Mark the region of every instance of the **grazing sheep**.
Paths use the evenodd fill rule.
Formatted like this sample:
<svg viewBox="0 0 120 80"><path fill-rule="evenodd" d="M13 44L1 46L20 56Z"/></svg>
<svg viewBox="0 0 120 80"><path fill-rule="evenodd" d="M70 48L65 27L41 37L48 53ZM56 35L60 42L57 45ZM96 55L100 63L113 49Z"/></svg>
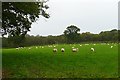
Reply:
<svg viewBox="0 0 120 80"><path fill-rule="evenodd" d="M57 52L57 48L55 48L54 47L53 52Z"/></svg>
<svg viewBox="0 0 120 80"><path fill-rule="evenodd" d="M73 46L72 48L74 48Z"/></svg>
<svg viewBox="0 0 120 80"><path fill-rule="evenodd" d="M92 44L95 45L97 44Z"/></svg>
<svg viewBox="0 0 120 80"><path fill-rule="evenodd" d="M27 48L30 50L32 48Z"/></svg>
<svg viewBox="0 0 120 80"><path fill-rule="evenodd" d="M25 47L20 47L23 49Z"/></svg>
<svg viewBox="0 0 120 80"><path fill-rule="evenodd" d="M31 48L32 47L28 48L30 51Z"/></svg>
<svg viewBox="0 0 120 80"><path fill-rule="evenodd" d="M52 46L55 48L57 46Z"/></svg>
<svg viewBox="0 0 120 80"><path fill-rule="evenodd" d="M21 49L19 48L19 47L15 49L17 50Z"/></svg>
<svg viewBox="0 0 120 80"><path fill-rule="evenodd" d="M72 52L78 52L79 49L77 48L72 48Z"/></svg>
<svg viewBox="0 0 120 80"><path fill-rule="evenodd" d="M48 45L48 47L52 47L52 45Z"/></svg>
<svg viewBox="0 0 120 80"><path fill-rule="evenodd" d="M72 52L77 52L77 50L78 49L74 48L73 47Z"/></svg>
<svg viewBox="0 0 120 80"><path fill-rule="evenodd" d="M44 48L43 45L42 48Z"/></svg>
<svg viewBox="0 0 120 80"><path fill-rule="evenodd" d="M80 46L82 46L81 44Z"/></svg>
<svg viewBox="0 0 120 80"><path fill-rule="evenodd" d="M94 52L96 50L94 48L90 48L92 49L90 50Z"/></svg>
<svg viewBox="0 0 120 80"><path fill-rule="evenodd" d="M113 48L113 46L110 47Z"/></svg>
<svg viewBox="0 0 120 80"><path fill-rule="evenodd" d="M38 48L37 46L36 49Z"/></svg>
<svg viewBox="0 0 120 80"><path fill-rule="evenodd" d="M63 48L61 48L61 52L65 52L65 49Z"/></svg>

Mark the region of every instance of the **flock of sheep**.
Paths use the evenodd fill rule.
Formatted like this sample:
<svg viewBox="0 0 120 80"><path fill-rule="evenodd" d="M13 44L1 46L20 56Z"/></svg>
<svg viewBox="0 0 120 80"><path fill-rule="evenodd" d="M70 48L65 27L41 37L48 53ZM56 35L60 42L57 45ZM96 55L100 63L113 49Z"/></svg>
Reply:
<svg viewBox="0 0 120 80"><path fill-rule="evenodd" d="M79 49L77 48L72 48L72 52L78 52ZM59 49L55 48L54 47L53 52L57 52L58 50ZM61 52L65 52L65 49L63 48L61 48Z"/></svg>
<svg viewBox="0 0 120 80"><path fill-rule="evenodd" d="M74 52L78 52L79 50L79 48L75 48L74 46L76 45L72 46L72 44L69 45L73 47L71 49L73 53ZM53 47L53 52L58 52L58 50L55 45L48 45L48 47ZM37 49L40 48L44 48L44 46L38 46L40 47L36 46L35 48ZM65 52L65 48L62 47L60 50L62 51L60 52ZM91 47L90 49L93 53L95 50L95 48ZM26 47L19 47L15 49L18 50ZM30 50L32 47L27 48ZM84 46L80 44L79 44L79 46ZM113 46L110 46L110 48L113 48ZM88 44L83 44L86 45L90 45ZM95 45L97 44L92 44ZM106 44L109 45L111 44ZM103 45L102 43L101 45Z"/></svg>
<svg viewBox="0 0 120 80"><path fill-rule="evenodd" d="M72 52L78 52L80 50L77 48L72 47ZM55 48L54 47L53 52L57 52L58 50L59 49ZM61 52L65 52L65 49L63 48L61 48ZM93 48L89 49L94 52L96 50Z"/></svg>
<svg viewBox="0 0 120 80"><path fill-rule="evenodd" d="M74 47L72 47L72 52L78 52L79 50L78 48L74 48ZM93 52L95 51L95 48L92 47L89 49ZM56 48L53 49L53 52L57 52L59 50ZM65 49L64 48L61 48L61 52L65 52ZM110 48L113 48L113 46L110 46ZM89 45L89 44L85 44L85 45ZM93 45L96 45L96 44L93 44ZM107 45L110 45L110 44L107 44ZM82 45L79 45L79 46L82 46ZM70 46L72 45L70 44ZM54 46L54 47L56 47Z"/></svg>

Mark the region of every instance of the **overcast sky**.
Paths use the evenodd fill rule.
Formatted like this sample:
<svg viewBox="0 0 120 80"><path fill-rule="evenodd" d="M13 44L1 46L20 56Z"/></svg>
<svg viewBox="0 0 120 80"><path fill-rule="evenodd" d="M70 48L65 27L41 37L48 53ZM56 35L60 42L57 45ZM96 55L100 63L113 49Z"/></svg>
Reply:
<svg viewBox="0 0 120 80"><path fill-rule="evenodd" d="M53 35L59 35L63 34L63 33L67 26L74 25L75 25L80 28L80 33L84 32L99 33L99 32L108 30L117 29L118 27L118 1L120 1L120 0L50 0L47 3L50 8L49 7L48 13L49 13L51 17L48 19L46 19L42 17L39 18L37 22L33 23L32 26L31 31L28 33L31 35L40 35L44 36Z"/></svg>

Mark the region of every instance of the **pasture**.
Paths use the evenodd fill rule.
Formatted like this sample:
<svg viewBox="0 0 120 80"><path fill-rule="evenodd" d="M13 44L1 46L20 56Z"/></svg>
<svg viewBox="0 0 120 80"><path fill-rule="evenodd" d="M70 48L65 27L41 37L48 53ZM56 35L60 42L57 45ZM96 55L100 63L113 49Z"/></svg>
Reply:
<svg viewBox="0 0 120 80"><path fill-rule="evenodd" d="M2 58L3 78L114 78L118 77L118 44L111 44L113 43L107 44L103 43L100 43L96 44L58 44L60 45L54 44L56 45L36 46L26 47L18 49L16 48L6 49L2 49ZM76 52L72 52L72 47L73 47L80 49ZM59 50L57 52L53 52L54 47L55 47ZM63 48L66 50L63 52L61 52L61 48ZM94 51L91 51L91 48L94 48Z"/></svg>

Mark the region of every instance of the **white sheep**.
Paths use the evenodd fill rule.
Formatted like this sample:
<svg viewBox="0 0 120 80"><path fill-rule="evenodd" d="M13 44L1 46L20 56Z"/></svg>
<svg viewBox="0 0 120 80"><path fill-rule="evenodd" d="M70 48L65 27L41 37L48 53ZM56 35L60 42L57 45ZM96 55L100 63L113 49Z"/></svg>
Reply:
<svg viewBox="0 0 120 80"><path fill-rule="evenodd" d="M81 44L80 46L82 46Z"/></svg>
<svg viewBox="0 0 120 80"><path fill-rule="evenodd" d="M53 52L57 52L57 48L55 48L54 47Z"/></svg>
<svg viewBox="0 0 120 80"><path fill-rule="evenodd" d="M72 48L72 52L78 52L79 49L77 48Z"/></svg>
<svg viewBox="0 0 120 80"><path fill-rule="evenodd" d="M65 49L63 48L61 48L61 52L65 52Z"/></svg>
<svg viewBox="0 0 120 80"><path fill-rule="evenodd" d="M92 49L90 50L94 52L96 50L94 48L90 48Z"/></svg>
<svg viewBox="0 0 120 80"><path fill-rule="evenodd" d="M113 48L113 46L110 47Z"/></svg>
<svg viewBox="0 0 120 80"><path fill-rule="evenodd" d="M31 48L32 47L27 48L30 50Z"/></svg>
<svg viewBox="0 0 120 80"><path fill-rule="evenodd" d="M21 49L19 48L19 47L15 49L17 50Z"/></svg>
<svg viewBox="0 0 120 80"><path fill-rule="evenodd" d="M38 48L37 46L36 49Z"/></svg>
<svg viewBox="0 0 120 80"><path fill-rule="evenodd" d="M72 48L74 48L73 46Z"/></svg>
<svg viewBox="0 0 120 80"><path fill-rule="evenodd" d="M50 45L48 45L48 47L53 47Z"/></svg>

